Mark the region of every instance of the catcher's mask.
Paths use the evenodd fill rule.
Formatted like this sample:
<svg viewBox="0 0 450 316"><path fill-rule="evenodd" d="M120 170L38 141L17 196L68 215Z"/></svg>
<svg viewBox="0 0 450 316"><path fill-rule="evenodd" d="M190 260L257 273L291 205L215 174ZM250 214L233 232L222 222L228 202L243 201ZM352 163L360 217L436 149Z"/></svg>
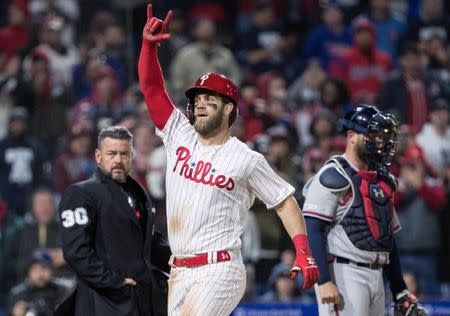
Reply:
<svg viewBox="0 0 450 316"><path fill-rule="evenodd" d="M194 86L186 90L185 93L186 96L189 100L186 110L187 116L191 125L193 125L195 120L194 109L195 104L194 100L196 93L202 90L213 92L218 94L229 99L233 104L233 109L229 117L229 126L231 126L235 120L238 114L237 104L239 96L238 90L235 84L228 78L220 74L214 73L207 73L198 78Z"/></svg>
<svg viewBox="0 0 450 316"><path fill-rule="evenodd" d="M394 156L397 142L398 128L398 123L395 117L391 114L380 111L375 106L369 105L359 105L354 109L346 113L343 118L339 121L344 132L350 130L364 135L365 152L364 161L368 164L369 170L382 170L387 169L390 165Z"/></svg>

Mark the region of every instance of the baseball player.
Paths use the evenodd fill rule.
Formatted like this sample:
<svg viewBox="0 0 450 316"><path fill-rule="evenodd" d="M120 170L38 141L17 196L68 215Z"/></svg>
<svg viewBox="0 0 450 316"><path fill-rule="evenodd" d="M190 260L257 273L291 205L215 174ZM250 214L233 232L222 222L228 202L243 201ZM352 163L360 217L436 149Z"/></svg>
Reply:
<svg viewBox="0 0 450 316"><path fill-rule="evenodd" d="M151 3L147 11L148 19L143 31L143 42L138 65L140 83L150 115L165 146L167 155L167 170L166 175L168 236L172 253L168 305L169 315L229 315L243 296L245 285L245 271L240 250L241 246L240 236L244 228L249 209L256 196L264 202L268 209L275 209L293 240L297 253L292 271L293 277L302 270L304 278L303 288L311 288L318 278L318 271L308 245L304 220L298 204L292 196L294 188L276 175L262 155L249 149L246 145L230 135L230 128L237 115L238 92L234 82L216 72L202 75L186 93L188 99L187 116L174 107L165 90L163 77L157 56L157 49L160 42L171 37L166 31L172 14L169 10L164 22L153 17Z"/></svg>
<svg viewBox="0 0 450 316"><path fill-rule="evenodd" d="M393 206L393 196L396 190L396 180L387 170L395 152L398 124L392 115L381 112L375 106L362 105L347 113L341 121L346 137L346 149L343 155L331 157L313 178L308 181L303 190L305 201L303 209L306 220L311 248L319 266L320 278L315 288L319 307L319 315L365 315L374 316L385 315L385 297L383 281L383 269L387 276L395 303L396 315L426 315L417 298L408 291L403 279L394 234L401 229Z"/></svg>

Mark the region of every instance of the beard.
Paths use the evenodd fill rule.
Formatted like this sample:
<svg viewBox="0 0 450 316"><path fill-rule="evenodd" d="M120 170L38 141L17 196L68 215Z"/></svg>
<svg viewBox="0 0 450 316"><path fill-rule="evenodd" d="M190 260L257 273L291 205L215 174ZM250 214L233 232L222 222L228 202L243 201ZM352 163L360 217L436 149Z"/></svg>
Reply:
<svg viewBox="0 0 450 316"><path fill-rule="evenodd" d="M126 181L126 179L128 175L128 173L125 167L123 166L119 166L113 167L110 171L106 170L103 166L100 166L100 167L105 175L109 177L116 182L121 183L127 182Z"/></svg>
<svg viewBox="0 0 450 316"><path fill-rule="evenodd" d="M367 164L367 161L366 146L364 142L365 141L359 140L361 141L358 141L354 149L355 151L355 153L359 160L366 164Z"/></svg>
<svg viewBox="0 0 450 316"><path fill-rule="evenodd" d="M202 117L200 120L197 116L194 122L194 128L198 134L199 134L204 137L207 137L212 135L222 125L223 120L224 106L222 106L218 111L208 117Z"/></svg>

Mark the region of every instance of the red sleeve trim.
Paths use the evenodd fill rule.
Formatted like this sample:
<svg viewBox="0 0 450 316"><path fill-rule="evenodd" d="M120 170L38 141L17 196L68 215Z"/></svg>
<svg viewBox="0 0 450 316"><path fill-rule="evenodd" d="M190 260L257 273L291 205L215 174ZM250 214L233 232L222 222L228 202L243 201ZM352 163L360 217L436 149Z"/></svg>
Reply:
<svg viewBox="0 0 450 316"><path fill-rule="evenodd" d="M332 222L333 220L333 218L329 216L324 215L316 212L307 211L303 211L303 215L305 216L312 217L327 221L328 222Z"/></svg>

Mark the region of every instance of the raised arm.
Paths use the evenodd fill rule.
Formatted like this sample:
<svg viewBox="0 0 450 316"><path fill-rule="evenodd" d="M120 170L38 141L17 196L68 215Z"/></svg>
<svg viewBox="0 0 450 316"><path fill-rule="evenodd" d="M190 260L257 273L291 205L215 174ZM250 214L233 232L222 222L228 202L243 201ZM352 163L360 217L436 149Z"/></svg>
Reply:
<svg viewBox="0 0 450 316"><path fill-rule="evenodd" d="M170 38L171 34L167 33L167 26L169 25L172 15L172 11L168 12L164 21L162 21L152 16L152 3L147 6L147 21L143 31L143 40L138 65L138 71L140 86L144 96L150 116L158 129L162 130L170 116L174 108L174 106L167 93L164 84L164 79L160 65L157 56L157 49L161 42Z"/></svg>

